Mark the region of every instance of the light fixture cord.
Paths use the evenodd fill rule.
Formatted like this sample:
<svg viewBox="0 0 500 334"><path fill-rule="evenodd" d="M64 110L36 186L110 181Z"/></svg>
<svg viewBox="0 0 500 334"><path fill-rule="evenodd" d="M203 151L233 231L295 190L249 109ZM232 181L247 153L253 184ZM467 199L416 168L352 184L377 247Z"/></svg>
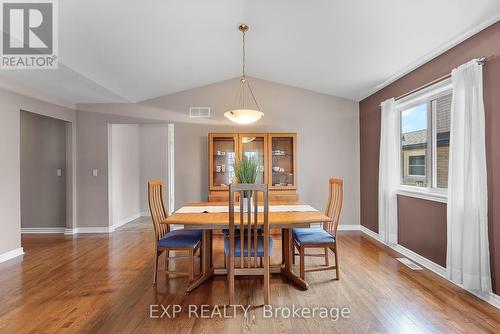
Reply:
<svg viewBox="0 0 500 334"><path fill-rule="evenodd" d="M254 94L249 82L247 80L247 85L251 94L255 104L258 110L261 111L261 109Z"/></svg>
<svg viewBox="0 0 500 334"><path fill-rule="evenodd" d="M242 34L242 76L245 77L245 31L243 31Z"/></svg>
<svg viewBox="0 0 500 334"><path fill-rule="evenodd" d="M246 80L245 73L245 31L242 31L242 76L243 80ZM242 86L242 90L241 88L242 94L242 108L245 109L245 88L244 90L245 81L243 81L241 82Z"/></svg>
<svg viewBox="0 0 500 334"><path fill-rule="evenodd" d="M252 98L258 110L261 110L253 91L248 80L246 79L245 64L246 60L245 39L245 32L243 29L242 34L242 76L241 85L240 96L240 100L242 103L242 108L245 109L245 86L246 84L250 92Z"/></svg>

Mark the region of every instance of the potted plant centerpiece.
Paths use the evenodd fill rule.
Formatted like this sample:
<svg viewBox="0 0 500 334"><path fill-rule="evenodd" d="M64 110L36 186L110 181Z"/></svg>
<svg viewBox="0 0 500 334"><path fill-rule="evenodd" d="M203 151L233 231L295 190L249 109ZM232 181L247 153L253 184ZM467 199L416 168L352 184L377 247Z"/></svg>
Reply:
<svg viewBox="0 0 500 334"><path fill-rule="evenodd" d="M242 184L253 184L256 182L257 174L257 161L253 158L243 157L243 159L236 159L234 163L234 170L236 182ZM244 197L245 199L250 198L250 205L253 205L252 191L244 191ZM244 212L248 212L248 200L243 200Z"/></svg>

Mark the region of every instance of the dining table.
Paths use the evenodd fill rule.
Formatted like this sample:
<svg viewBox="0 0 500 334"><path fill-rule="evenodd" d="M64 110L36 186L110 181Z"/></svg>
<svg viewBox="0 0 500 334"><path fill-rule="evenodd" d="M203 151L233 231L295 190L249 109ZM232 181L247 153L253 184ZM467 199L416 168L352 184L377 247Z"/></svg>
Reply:
<svg viewBox="0 0 500 334"><path fill-rule="evenodd" d="M185 229L195 229L202 230L201 250L200 254L201 268L201 275L187 286L187 291L190 292L215 275L227 275L227 268L214 268L212 257L213 230L229 228L229 211L228 202L200 202L198 203L191 203L174 212L161 222L165 224L175 224L183 225ZM280 265L270 265L270 274L280 274L288 279L295 285L304 290L308 290L308 283L293 272L293 258L295 250L292 238L292 229L296 227L309 227L315 223L331 222L331 218L309 205L299 202L270 202L268 219L270 229L281 229L282 239L282 259ZM258 222L262 224L262 219L258 218ZM261 218L262 213L258 213Z"/></svg>

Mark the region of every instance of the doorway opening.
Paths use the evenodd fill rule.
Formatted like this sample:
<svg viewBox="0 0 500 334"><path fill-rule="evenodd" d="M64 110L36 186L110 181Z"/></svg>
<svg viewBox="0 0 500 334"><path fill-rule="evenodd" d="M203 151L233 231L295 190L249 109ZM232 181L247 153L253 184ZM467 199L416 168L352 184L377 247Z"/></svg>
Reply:
<svg viewBox="0 0 500 334"><path fill-rule="evenodd" d="M160 178L166 185L166 192L164 196L166 208L174 208L173 180L174 170L173 141L174 124L154 123L152 124L108 124L108 166L109 176L108 180L109 206L109 230L112 231L141 217L149 216L149 210L147 186L147 181Z"/></svg>
<svg viewBox="0 0 500 334"><path fill-rule="evenodd" d="M64 233L68 225L67 219L69 202L67 193L71 182L68 178L68 154L68 131L71 131L71 123L58 119L20 110L20 152L21 218L21 233Z"/></svg>

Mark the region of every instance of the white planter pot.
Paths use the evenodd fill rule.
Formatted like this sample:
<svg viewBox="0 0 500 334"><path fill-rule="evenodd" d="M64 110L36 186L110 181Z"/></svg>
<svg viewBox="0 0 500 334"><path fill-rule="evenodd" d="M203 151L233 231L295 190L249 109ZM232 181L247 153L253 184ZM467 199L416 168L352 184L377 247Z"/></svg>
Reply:
<svg viewBox="0 0 500 334"><path fill-rule="evenodd" d="M248 212L248 198L244 198L243 204L243 208L244 212ZM253 197L251 197L250 200L250 207L253 207Z"/></svg>

